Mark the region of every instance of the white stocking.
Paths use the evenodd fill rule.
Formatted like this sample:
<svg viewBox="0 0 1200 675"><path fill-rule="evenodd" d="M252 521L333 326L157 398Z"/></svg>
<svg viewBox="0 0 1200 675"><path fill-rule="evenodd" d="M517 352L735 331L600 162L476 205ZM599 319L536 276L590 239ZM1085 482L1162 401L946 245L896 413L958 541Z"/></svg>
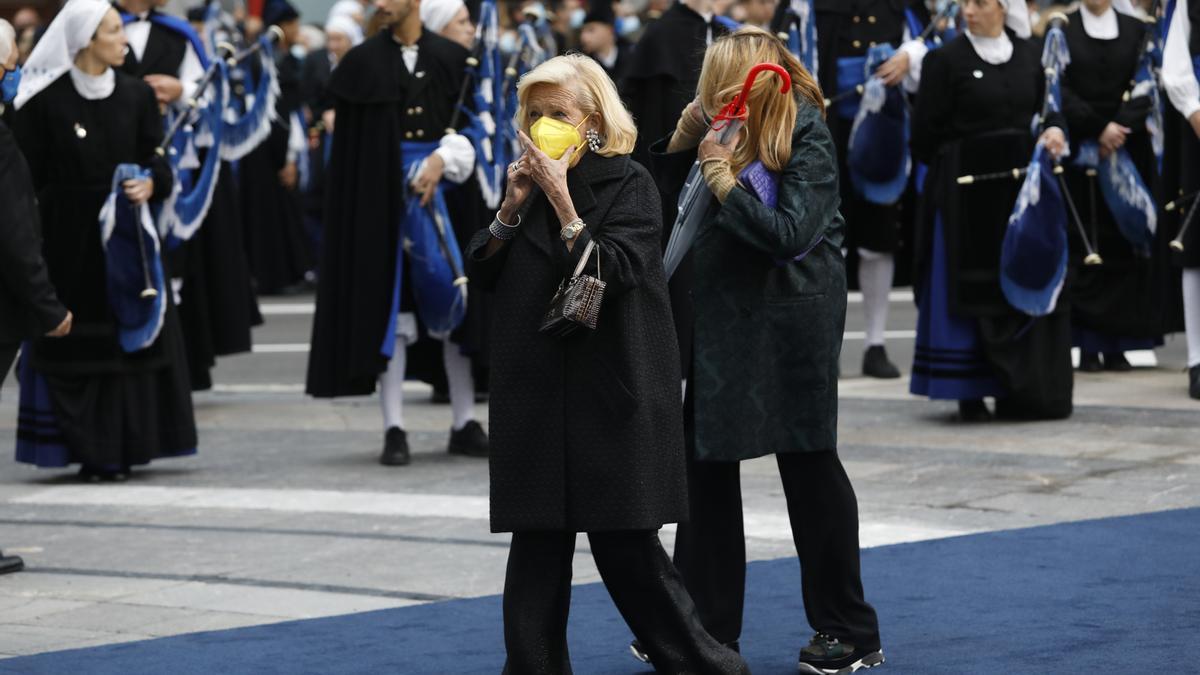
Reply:
<svg viewBox="0 0 1200 675"><path fill-rule="evenodd" d="M860 288L862 292L866 326L866 346L878 346L885 344L885 333L889 304L889 294L892 287L894 272L894 256L890 253L876 252L858 247L859 261L858 275Z"/></svg>
<svg viewBox="0 0 1200 675"><path fill-rule="evenodd" d="M1200 365L1200 268L1188 268L1183 270L1182 280L1185 326L1188 350L1188 367Z"/></svg>
<svg viewBox="0 0 1200 675"><path fill-rule="evenodd" d="M386 370L379 378L380 394L380 402L383 414L385 431L393 427L404 428L403 405L403 386L405 377L407 349L406 340L397 336L394 354Z"/></svg>
<svg viewBox="0 0 1200 675"><path fill-rule="evenodd" d="M443 344L443 356L448 385L449 395L453 416L453 430L460 430L469 422L474 420L474 384L471 359L462 354L458 345L446 340Z"/></svg>

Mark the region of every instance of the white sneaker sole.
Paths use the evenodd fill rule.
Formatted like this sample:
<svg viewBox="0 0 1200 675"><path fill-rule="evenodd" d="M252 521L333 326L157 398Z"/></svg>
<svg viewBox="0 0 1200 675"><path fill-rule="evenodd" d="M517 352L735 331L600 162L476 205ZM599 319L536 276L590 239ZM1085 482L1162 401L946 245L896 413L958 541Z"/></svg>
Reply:
<svg viewBox="0 0 1200 675"><path fill-rule="evenodd" d="M878 651L868 655L857 661L847 666L837 669L821 669L811 665L802 662L798 664L799 673L803 675L851 675L860 670L864 670L873 668L884 665L885 661L882 651ZM877 656L878 660L874 660Z"/></svg>

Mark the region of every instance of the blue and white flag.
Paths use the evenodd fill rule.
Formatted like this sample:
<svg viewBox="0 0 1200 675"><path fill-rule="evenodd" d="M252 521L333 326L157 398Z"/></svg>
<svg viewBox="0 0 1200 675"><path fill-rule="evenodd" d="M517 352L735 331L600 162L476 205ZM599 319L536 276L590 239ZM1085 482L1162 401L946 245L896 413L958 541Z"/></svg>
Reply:
<svg viewBox="0 0 1200 675"><path fill-rule="evenodd" d="M167 304L166 289L161 259L160 241L148 205L135 206L126 197L123 186L124 181L149 178L150 172L135 164L120 164L114 172L111 191L100 212L99 222L106 265L107 296L117 324L119 344L125 352L132 353L150 346L157 338L163 325Z"/></svg>
<svg viewBox="0 0 1200 675"><path fill-rule="evenodd" d="M1101 193L1123 237L1143 256L1149 256L1157 228L1157 205L1127 150L1123 147L1102 160L1098 143L1094 141L1086 141L1079 146L1075 163L1080 166L1096 170Z"/></svg>
<svg viewBox="0 0 1200 675"><path fill-rule="evenodd" d="M862 96L849 137L847 163L852 183L857 193L868 202L884 205L894 204L900 199L906 188L912 164L909 147L910 128L908 108L899 87L887 87L874 71L896 53L891 44L881 44L870 48L864 66L866 78Z"/></svg>
<svg viewBox="0 0 1200 675"><path fill-rule="evenodd" d="M1002 243L1000 266L1000 285L1005 298L1012 307L1032 317L1044 316L1053 312L1065 281L1067 271L1068 249L1066 225L1067 215L1064 197L1059 187L1050 155L1039 142L1030 162Z"/></svg>

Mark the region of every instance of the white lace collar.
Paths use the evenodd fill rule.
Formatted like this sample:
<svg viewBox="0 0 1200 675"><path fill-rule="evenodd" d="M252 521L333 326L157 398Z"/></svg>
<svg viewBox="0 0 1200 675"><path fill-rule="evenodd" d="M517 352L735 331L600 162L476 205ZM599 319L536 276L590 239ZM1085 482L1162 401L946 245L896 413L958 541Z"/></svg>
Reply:
<svg viewBox="0 0 1200 675"><path fill-rule="evenodd" d="M1081 7L1079 12L1084 30L1089 37L1099 40L1112 40L1119 37L1119 25L1116 11L1110 6L1105 12L1099 15L1095 15L1085 7Z"/></svg>
<svg viewBox="0 0 1200 675"><path fill-rule="evenodd" d="M996 37L981 37L973 35L970 31L966 31L966 35L979 57L986 62L993 65L1007 63L1011 58L1013 51L1013 44L1005 31Z"/></svg>
<svg viewBox="0 0 1200 675"><path fill-rule="evenodd" d="M111 68L106 68L101 75L90 75L73 65L69 71L70 76L75 89L85 100L99 100L107 98L113 93L115 86L115 71Z"/></svg>

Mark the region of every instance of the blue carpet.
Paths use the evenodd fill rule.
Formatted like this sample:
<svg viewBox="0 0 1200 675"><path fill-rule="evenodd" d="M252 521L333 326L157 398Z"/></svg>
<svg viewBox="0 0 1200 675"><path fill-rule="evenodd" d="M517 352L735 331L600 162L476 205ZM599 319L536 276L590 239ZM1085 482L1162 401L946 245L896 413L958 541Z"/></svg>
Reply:
<svg viewBox="0 0 1200 675"><path fill-rule="evenodd" d="M882 673L933 675L1028 673L1115 673L1127 668L1196 674L1195 643L1200 634L1200 508L882 547L864 552L863 560L868 596L880 612L888 664ZM193 634L141 642L49 653L0 661L0 673L168 674L173 675L249 673L498 673L503 662L500 598L487 597L266 626ZM747 614L742 646L755 673L795 673L794 654L809 635L800 600L798 566L794 558L751 564L748 577ZM574 589L571 628L571 652L577 673L639 673L625 647L631 637L601 586L593 584Z"/></svg>

